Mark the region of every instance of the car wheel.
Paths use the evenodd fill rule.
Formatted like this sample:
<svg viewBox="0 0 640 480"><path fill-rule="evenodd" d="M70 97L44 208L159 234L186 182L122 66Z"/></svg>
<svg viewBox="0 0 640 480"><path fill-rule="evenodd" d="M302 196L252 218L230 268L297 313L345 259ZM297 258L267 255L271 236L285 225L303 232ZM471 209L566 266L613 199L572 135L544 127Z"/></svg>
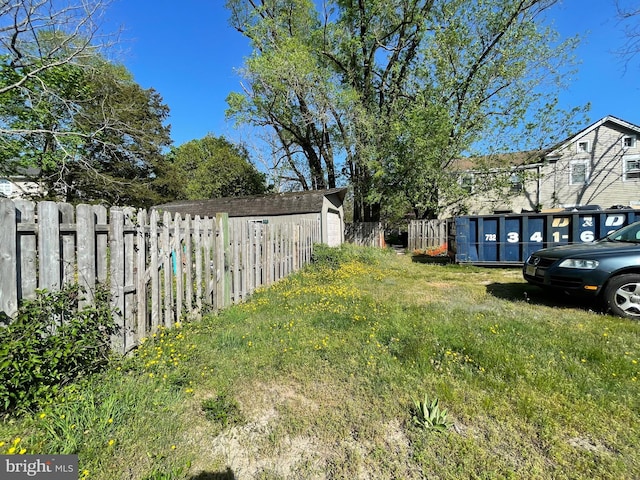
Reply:
<svg viewBox="0 0 640 480"><path fill-rule="evenodd" d="M611 279L605 290L605 298L608 308L615 314L623 317L635 319L640 319L640 274L626 274L617 276Z"/></svg>

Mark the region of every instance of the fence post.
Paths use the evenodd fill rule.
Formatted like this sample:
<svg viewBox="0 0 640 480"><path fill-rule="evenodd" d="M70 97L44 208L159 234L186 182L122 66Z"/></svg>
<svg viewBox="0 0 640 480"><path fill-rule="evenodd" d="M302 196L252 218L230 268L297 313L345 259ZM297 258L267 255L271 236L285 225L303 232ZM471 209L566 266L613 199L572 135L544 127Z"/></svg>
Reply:
<svg viewBox="0 0 640 480"><path fill-rule="evenodd" d="M86 290L88 297L82 300L80 307L86 305L92 301L96 280L95 262L96 256L95 231L94 212L92 206L86 205L77 205L77 262L78 284ZM99 253L106 256L106 250Z"/></svg>
<svg viewBox="0 0 640 480"><path fill-rule="evenodd" d="M158 227L158 217L159 215L157 210L153 210L149 217L149 261L150 283L151 292L150 297L150 317L150 326L151 332L155 332L158 328L160 324L161 314L160 291L159 262Z"/></svg>
<svg viewBox="0 0 640 480"><path fill-rule="evenodd" d="M163 293L162 297L164 305L164 313L163 326L167 327L173 324L174 309L172 269L172 260L171 262L172 252L170 230L172 223L170 213L165 211L163 214L160 248L162 252L163 287Z"/></svg>
<svg viewBox="0 0 640 480"><path fill-rule="evenodd" d="M175 288L176 292L175 297L175 321L180 321L183 307L184 289L183 247L182 234L182 226L183 220L180 214L176 213L174 217L174 229L173 246L171 247L173 259L173 271L175 278ZM172 326L174 322L174 318L172 318L170 323L166 326Z"/></svg>
<svg viewBox="0 0 640 480"><path fill-rule="evenodd" d="M0 312L4 311L9 317L16 313L18 301L17 282L17 250L16 252L17 241L16 210L13 202L7 199L0 199Z"/></svg>
<svg viewBox="0 0 640 480"><path fill-rule="evenodd" d="M147 326L147 301L148 297L147 292L147 286L148 280L146 264L147 258L147 246L145 228L147 221L147 212L142 209L138 210L136 225L136 245L137 249L136 270L136 287L137 305L136 307L137 317L135 329L135 342L139 342L142 337L146 336Z"/></svg>
<svg viewBox="0 0 640 480"><path fill-rule="evenodd" d="M77 283L76 272L76 262L75 241L74 234L77 234L74 223L75 219L75 210L72 205L64 203L58 203L58 207L60 214L61 222L60 226L61 242L61 262L62 284L67 285Z"/></svg>
<svg viewBox="0 0 640 480"><path fill-rule="evenodd" d="M216 221L206 216L203 221L202 241L203 249L203 299L216 310L217 308L217 283L218 281L216 272L217 268L216 260L217 256L217 246L218 242L217 233L217 226Z"/></svg>
<svg viewBox="0 0 640 480"><path fill-rule="evenodd" d="M58 290L61 286L60 251L60 235L59 212L58 205L54 202L47 201L38 203L38 248L40 289Z"/></svg>
<svg viewBox="0 0 640 480"><path fill-rule="evenodd" d="M106 285L108 277L107 253L108 247L108 212L106 207L101 205L93 205L93 213L95 216L96 225L95 229L96 239L96 252L100 253L96 256L96 275L97 281Z"/></svg>
<svg viewBox="0 0 640 480"><path fill-rule="evenodd" d="M220 235L218 238L219 242L217 250L218 255L216 259L218 275L218 309L227 306L231 304L231 287L232 281L230 267L230 253L229 222L228 213L216 214L216 222Z"/></svg>
<svg viewBox="0 0 640 480"><path fill-rule="evenodd" d="M192 313L193 307L193 255L192 236L196 235L192 228L192 223L191 214L186 214L184 221L184 229L185 233L184 242L185 268L184 274L185 276L185 301L187 313L186 317L190 317Z"/></svg>
<svg viewBox="0 0 640 480"><path fill-rule="evenodd" d="M112 339L112 345L116 351L124 353L126 332L125 331L124 313L125 308L124 297L124 287L125 277L124 266L125 262L124 255L124 212L119 208L110 208L109 216L110 224L109 228L110 244L110 274L112 303L116 310L115 316L118 332Z"/></svg>
<svg viewBox="0 0 640 480"><path fill-rule="evenodd" d="M137 295L136 288L135 274L136 268L136 259L135 248L136 232L133 221L135 216L135 210L131 207L127 207L123 209L124 217L123 239L124 253L124 283L123 287L124 301L124 317L125 333L123 354L135 346L137 333L136 296Z"/></svg>
<svg viewBox="0 0 640 480"><path fill-rule="evenodd" d="M18 298L35 298L35 294L37 287L37 235L36 237L37 227L35 221L35 205L32 201L15 200L16 220L22 226L29 230L20 232L18 228L17 236L17 249L18 261L16 265L18 269L17 284L17 288ZM5 243L0 241L0 248Z"/></svg>

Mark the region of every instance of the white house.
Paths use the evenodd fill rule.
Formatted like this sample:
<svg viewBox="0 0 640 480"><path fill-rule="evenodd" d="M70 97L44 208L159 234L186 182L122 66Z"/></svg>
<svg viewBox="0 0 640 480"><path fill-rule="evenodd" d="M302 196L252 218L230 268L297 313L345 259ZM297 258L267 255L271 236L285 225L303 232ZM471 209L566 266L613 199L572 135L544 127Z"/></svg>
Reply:
<svg viewBox="0 0 640 480"><path fill-rule="evenodd" d="M40 191L39 184L32 179L38 175L38 169L27 169L15 174L2 177L0 175L0 196L12 199L27 198L34 194L36 194Z"/></svg>
<svg viewBox="0 0 640 480"><path fill-rule="evenodd" d="M607 116L538 155L530 157L533 161L518 165L513 165L510 171L511 184L509 190L493 194L471 195L467 207L469 214L488 214L497 211L508 211L517 212L592 206L607 208L614 206L625 206L640 207L640 126L628 122L612 116ZM469 176L477 183L481 178L473 178L473 172L466 174L465 181L471 183Z"/></svg>

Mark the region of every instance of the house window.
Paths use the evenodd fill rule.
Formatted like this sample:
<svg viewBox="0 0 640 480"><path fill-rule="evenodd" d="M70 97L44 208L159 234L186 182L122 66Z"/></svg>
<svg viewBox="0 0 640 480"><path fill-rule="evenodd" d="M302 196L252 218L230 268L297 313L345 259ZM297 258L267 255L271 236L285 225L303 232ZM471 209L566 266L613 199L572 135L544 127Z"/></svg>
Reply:
<svg viewBox="0 0 640 480"><path fill-rule="evenodd" d="M622 140L623 146L623 148L627 149L636 147L636 136L634 135L627 135L629 136L624 136Z"/></svg>
<svg viewBox="0 0 640 480"><path fill-rule="evenodd" d="M0 179L0 194L5 196L8 197L11 195L12 191L12 186L11 182L5 179Z"/></svg>
<svg viewBox="0 0 640 480"><path fill-rule="evenodd" d="M521 174L517 173L513 173L510 177L510 189L511 193L520 193L523 189L523 180Z"/></svg>
<svg viewBox="0 0 640 480"><path fill-rule="evenodd" d="M636 155L632 156L624 157L623 162L623 170L624 168L623 177L624 180L636 180L640 179L640 155Z"/></svg>
<svg viewBox="0 0 640 480"><path fill-rule="evenodd" d="M586 153L590 152L590 142L588 141L579 141L581 142L577 142L577 152L580 153Z"/></svg>
<svg viewBox="0 0 640 480"><path fill-rule="evenodd" d="M468 193L472 193L474 189L473 187L474 183L474 178L473 174L469 173L462 175L459 180L460 186L461 184L462 189Z"/></svg>
<svg viewBox="0 0 640 480"><path fill-rule="evenodd" d="M585 161L575 161L570 163L570 185L582 185L588 183L589 177L589 172L588 163Z"/></svg>

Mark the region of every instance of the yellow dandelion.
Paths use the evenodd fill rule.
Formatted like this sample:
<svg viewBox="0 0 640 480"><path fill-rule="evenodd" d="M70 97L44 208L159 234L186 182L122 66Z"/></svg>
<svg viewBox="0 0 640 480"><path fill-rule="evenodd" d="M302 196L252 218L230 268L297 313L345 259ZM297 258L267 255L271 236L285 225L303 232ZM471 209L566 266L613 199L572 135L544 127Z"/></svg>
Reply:
<svg viewBox="0 0 640 480"><path fill-rule="evenodd" d="M39 416L40 419L44 419L46 417L46 413L41 413Z"/></svg>
<svg viewBox="0 0 640 480"><path fill-rule="evenodd" d="M109 418L107 421L107 423L111 424L112 422L113 424L113 418Z"/></svg>
<svg viewBox="0 0 640 480"><path fill-rule="evenodd" d="M111 446L113 446L115 444L115 440L111 439L108 441L108 445Z"/></svg>

